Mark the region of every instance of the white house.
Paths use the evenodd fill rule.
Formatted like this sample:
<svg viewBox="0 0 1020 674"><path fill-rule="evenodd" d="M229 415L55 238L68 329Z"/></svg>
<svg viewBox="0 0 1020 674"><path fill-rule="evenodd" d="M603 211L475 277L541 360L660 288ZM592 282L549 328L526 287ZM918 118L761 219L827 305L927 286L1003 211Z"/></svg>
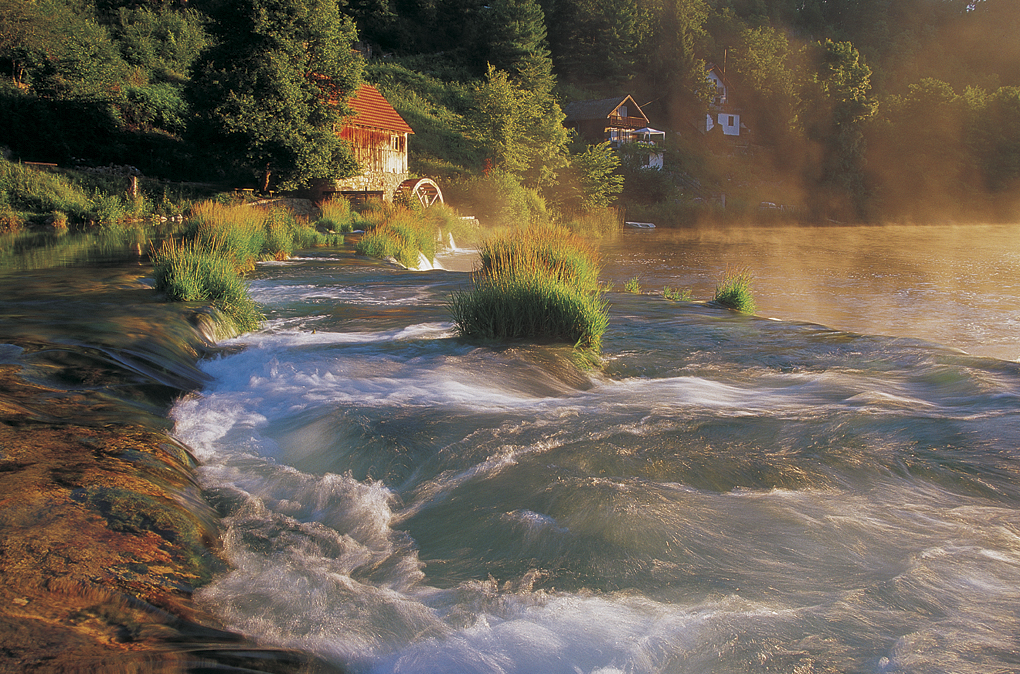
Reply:
<svg viewBox="0 0 1020 674"><path fill-rule="evenodd" d="M746 133L747 127L742 125L740 119L740 110L729 103L729 86L723 70L717 64L709 64L707 69L706 76L714 85L716 93L709 105L709 109L706 115L704 130L707 133L717 126L721 127L724 136L733 137L741 137L742 130Z"/></svg>

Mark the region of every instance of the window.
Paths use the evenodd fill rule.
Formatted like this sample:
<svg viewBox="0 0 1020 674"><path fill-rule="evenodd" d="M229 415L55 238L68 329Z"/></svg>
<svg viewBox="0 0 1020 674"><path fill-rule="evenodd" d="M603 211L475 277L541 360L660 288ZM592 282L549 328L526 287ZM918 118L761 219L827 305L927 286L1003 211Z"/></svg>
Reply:
<svg viewBox="0 0 1020 674"><path fill-rule="evenodd" d="M400 137L395 135L391 137L392 147L393 150L398 151L400 150Z"/></svg>
<svg viewBox="0 0 1020 674"><path fill-rule="evenodd" d="M729 116L728 119L728 126L732 127L735 126L735 117L733 116Z"/></svg>
<svg viewBox="0 0 1020 674"><path fill-rule="evenodd" d="M628 111L627 106L623 105L621 105L618 109L618 113L620 117L626 118L628 115Z"/></svg>

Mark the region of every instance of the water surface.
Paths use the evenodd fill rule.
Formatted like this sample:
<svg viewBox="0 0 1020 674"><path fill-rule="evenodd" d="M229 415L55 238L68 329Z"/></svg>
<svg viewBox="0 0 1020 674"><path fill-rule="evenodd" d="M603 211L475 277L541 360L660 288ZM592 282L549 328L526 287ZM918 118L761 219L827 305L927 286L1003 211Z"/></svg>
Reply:
<svg viewBox="0 0 1020 674"><path fill-rule="evenodd" d="M469 282L464 272L411 272L339 252L261 266L252 285L270 320L265 330L231 341L227 354L203 363L212 383L174 406L175 431L203 459L202 482L226 519L225 550L233 568L199 593L201 602L230 626L270 644L312 651L353 672L990 672L1019 668L1020 530L1018 463L1020 372L1015 303L1016 228L771 229L752 232L634 232L605 247L608 280L639 277L648 295L614 293L602 371L578 372L564 346L480 345L455 338L445 306L450 293ZM696 303L667 302L655 293L664 285L693 287L695 298L707 298L725 267L748 266L758 279L759 318Z"/></svg>

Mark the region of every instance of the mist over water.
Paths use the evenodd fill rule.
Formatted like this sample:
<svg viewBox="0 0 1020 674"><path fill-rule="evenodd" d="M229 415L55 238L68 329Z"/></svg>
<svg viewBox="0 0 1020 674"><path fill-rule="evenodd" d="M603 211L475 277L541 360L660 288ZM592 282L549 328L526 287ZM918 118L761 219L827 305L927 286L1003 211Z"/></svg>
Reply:
<svg viewBox="0 0 1020 674"><path fill-rule="evenodd" d="M1016 293L1008 283L1018 263L1016 229L772 229L752 232L638 232L605 246L606 277L618 283L638 275L648 295L613 293L603 370L584 373L572 366L568 347L534 345L486 346L455 339L445 305L450 292L469 283L464 272L410 272L338 253L263 266L252 288L271 318L266 330L234 340L225 354L202 365L213 383L175 406L176 433L198 453L208 494L227 517L224 545L233 569L199 592L201 602L231 626L271 644L311 650L354 672L985 672L1017 669L1020 597L1019 368ZM694 298L708 298L726 266L752 269L762 318L660 298L662 285L694 287Z"/></svg>

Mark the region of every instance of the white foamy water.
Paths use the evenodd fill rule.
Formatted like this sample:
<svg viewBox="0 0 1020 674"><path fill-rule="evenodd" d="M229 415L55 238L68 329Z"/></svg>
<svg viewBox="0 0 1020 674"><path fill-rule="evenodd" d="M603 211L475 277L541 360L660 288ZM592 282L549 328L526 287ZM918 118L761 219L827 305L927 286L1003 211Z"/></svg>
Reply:
<svg viewBox="0 0 1020 674"><path fill-rule="evenodd" d="M272 318L264 331L230 341L227 352L202 364L214 383L174 406L175 431L202 459L201 480L225 517L224 552L232 568L198 593L199 601L228 625L270 644L312 651L354 672L968 672L1009 671L1018 651L1020 583L1019 366L912 339L872 337L788 322L760 320L649 296L614 295L603 371L579 373L562 347L481 345L458 340L438 309L459 278L449 272L417 274L379 265L346 268L311 258L296 265L265 267L253 287Z"/></svg>

